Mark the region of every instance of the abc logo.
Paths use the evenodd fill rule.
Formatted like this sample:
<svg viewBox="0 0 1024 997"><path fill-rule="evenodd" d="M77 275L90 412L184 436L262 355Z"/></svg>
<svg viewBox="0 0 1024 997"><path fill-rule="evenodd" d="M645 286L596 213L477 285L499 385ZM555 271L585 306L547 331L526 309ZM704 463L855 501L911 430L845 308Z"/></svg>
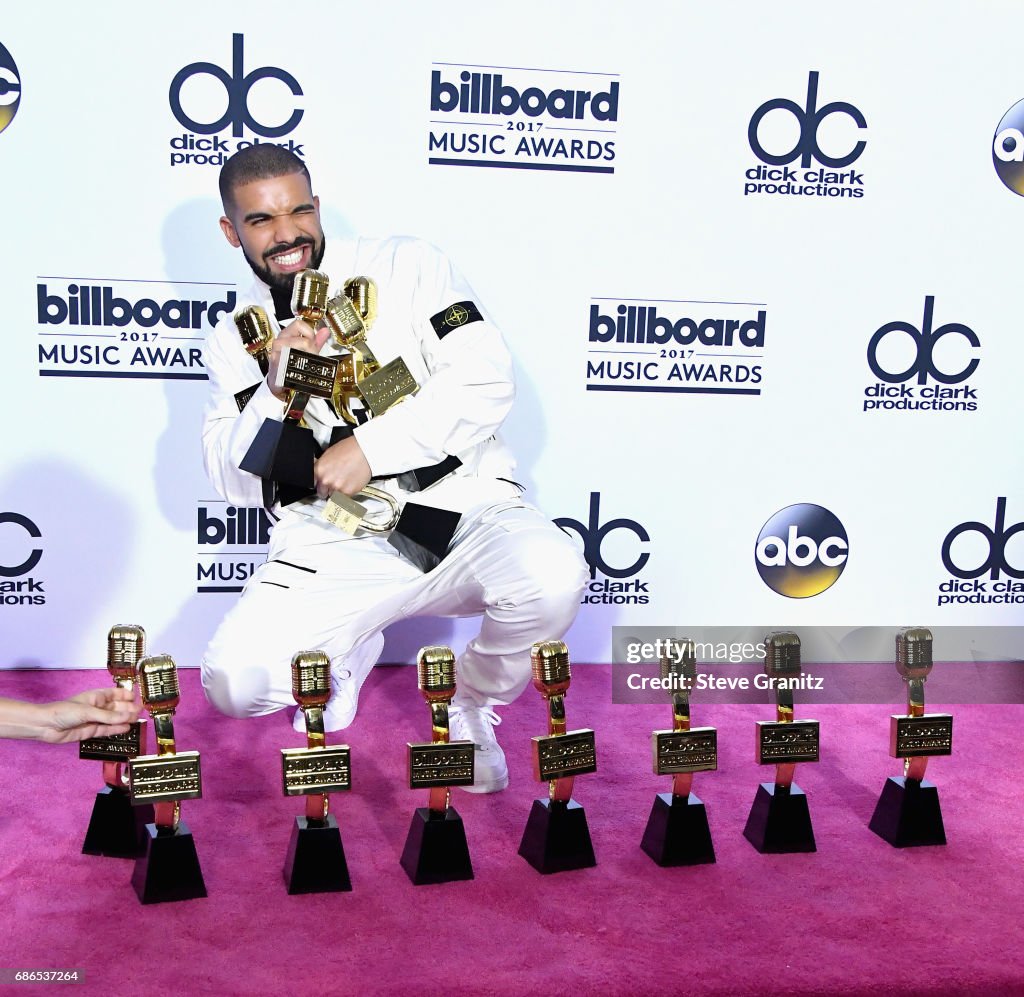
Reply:
<svg viewBox="0 0 1024 997"><path fill-rule="evenodd" d="M198 134L213 134L231 125L233 137L242 137L244 125L255 134L271 138L285 135L297 126L304 113L302 109L294 109L285 122L279 125L265 124L254 117L248 106L249 93L254 84L263 79L275 79L283 83L294 96L301 96L303 92L295 78L284 70L274 67L262 67L245 74L243 68L243 34L233 34L232 69L230 74L221 67L209 62L198 62L187 65L174 76L169 89L169 100L171 109L178 121L185 127ZM200 122L185 113L181 101L181 91L185 81L196 75L209 75L221 83L227 93L227 108L222 116L211 122Z"/></svg>
<svg viewBox="0 0 1024 997"><path fill-rule="evenodd" d="M845 155L833 156L827 155L818 145L818 132L825 119L834 114L843 114L849 116L860 130L866 128L866 120L860 110L848 102L838 101L827 104L817 109L818 72L813 71L809 73L806 103L802 109L795 101L780 97L768 101L758 107L751 118L748 128L748 139L751 149L763 162L775 165L786 165L799 158L801 168L808 168L813 159L826 167L840 168L850 165L858 159L866 146L865 140L858 141ZM792 148L785 152L774 154L765 149L760 140L759 131L763 120L772 110L785 110L794 116L799 128L799 136Z"/></svg>
<svg viewBox="0 0 1024 997"><path fill-rule="evenodd" d="M1024 196L1024 99L1016 103L1004 114L997 127L992 149L993 163L997 174L1004 184L1016 194Z"/></svg>
<svg viewBox="0 0 1024 997"><path fill-rule="evenodd" d="M9 563L21 556L21 549L16 553L4 543L0 543L0 577L15 577L27 574L35 568L42 556L42 550L38 548L31 549L26 557L19 563ZM23 515L13 512L0 512L0 526L11 524L17 527L31 538L38 540L41 536L41 532L34 522ZM9 535L9 531L0 531L0 542Z"/></svg>
<svg viewBox="0 0 1024 997"><path fill-rule="evenodd" d="M16 64L6 48L0 43L0 132L4 131L13 119L19 107L21 96L21 88L20 79Z"/></svg>
<svg viewBox="0 0 1024 997"><path fill-rule="evenodd" d="M941 552L942 562L951 575L961 579L975 579L988 572L990 579L997 580L1002 573L1017 579L1024 579L1024 558L1020 541L1014 547L1016 566L1011 564L1007 556L1007 544L1016 536L1024 535L1024 521L1007 528L1005 522L1006 497L998 497L997 502L994 526L990 527L980 522L972 521L962 523L952 529L944 539ZM960 538L965 538L957 546L958 559L954 560L953 547ZM962 562L966 555L972 559L965 568Z"/></svg>
<svg viewBox="0 0 1024 997"><path fill-rule="evenodd" d="M829 588L843 572L848 556L848 537L840 520L826 508L812 504L795 504L778 511L764 525L759 534L755 550L756 567L763 581L777 593L792 598L805 598L817 595Z"/></svg>
<svg viewBox="0 0 1024 997"><path fill-rule="evenodd" d="M928 377L944 384L960 383L970 377L979 365L979 358L972 359L958 369L941 369L934 354L935 348L943 337L955 335L963 338L973 348L980 347L980 340L972 329L961 323L947 323L933 330L934 296L926 296L922 326L918 329L908 322L896 321L885 324L874 333L868 345L867 358L870 369L878 379L890 383L902 383L916 376L918 384L925 384ZM881 344L892 333L903 333L913 341L912 358L907 366L895 369L884 366L878 355L880 345L889 365L895 365L896 357ZM945 364L954 364L947 349L942 357Z"/></svg>
<svg viewBox="0 0 1024 997"><path fill-rule="evenodd" d="M619 531L632 532L640 541L647 542L651 539L645 528L635 521L623 518L615 519L601 525L599 511L600 493L590 493L589 521L587 525L570 518L555 519L554 523L564 530L570 530L578 534L584 544L584 556L590 568L590 577L594 579L598 570L608 578L627 578L640 572L651 556L645 552L638 555L633 563L626 567L616 567L607 563L602 556L602 546L612 533Z"/></svg>

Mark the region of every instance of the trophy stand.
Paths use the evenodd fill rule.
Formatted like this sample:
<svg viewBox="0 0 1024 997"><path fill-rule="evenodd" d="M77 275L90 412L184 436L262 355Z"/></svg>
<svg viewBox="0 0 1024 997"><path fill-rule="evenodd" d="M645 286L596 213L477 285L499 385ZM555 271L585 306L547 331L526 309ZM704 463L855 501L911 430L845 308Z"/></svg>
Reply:
<svg viewBox="0 0 1024 997"><path fill-rule="evenodd" d="M152 717L157 744L157 755L136 757L129 762L129 789L132 805L153 804L155 821L146 825L145 853L136 860L131 884L143 904L203 898L207 893L191 832L180 819L180 800L202 798L200 758L198 751L176 752L173 717L180 700L176 666L168 655L144 658L138 666L143 704Z"/></svg>
<svg viewBox="0 0 1024 997"><path fill-rule="evenodd" d="M949 714L925 714L924 682L932 667L932 633L925 628L907 628L896 635L896 667L907 686L907 715L892 715L890 719L890 756L904 759L904 776L887 778L869 825L870 829L896 848L947 844L937 787L924 778L928 757L951 755L953 717Z"/></svg>
<svg viewBox="0 0 1024 997"><path fill-rule="evenodd" d="M448 647L428 646L419 651L417 666L419 688L431 711L432 743L408 743L409 787L413 789L429 789L428 806L419 808L414 813L401 858L400 864L415 886L473 879L474 875L462 819L450 802L450 787L473 785L475 744L468 741L450 742L449 737L449 707L456 690L454 654Z"/></svg>
<svg viewBox="0 0 1024 997"><path fill-rule="evenodd" d="M672 793L657 793L641 842L641 848L658 866L667 867L714 863L716 859L704 803L691 792L694 772L717 770L717 730L712 727L691 728L689 695L696 673L695 645L691 638L666 640L660 659L662 680L671 691L673 707L673 730L652 731L652 743L654 775L672 775Z"/></svg>
<svg viewBox="0 0 1024 997"><path fill-rule="evenodd" d="M765 670L775 691L777 714L776 722L757 721L757 764L776 764L775 783L760 783L743 834L760 853L815 852L816 846L806 795L793 780L796 764L800 762L817 762L819 755L819 725L816 720L794 722L794 704L792 684L798 682L801 671L799 636L790 632L774 632L765 637Z"/></svg>
<svg viewBox="0 0 1024 997"><path fill-rule="evenodd" d="M79 743L79 759L102 761L104 787L97 793L82 848L84 854L135 858L143 853L145 846L145 824L154 819L152 806L132 807L129 797L123 763L145 751L146 737L145 720L132 723L126 733L86 739ZM144 652L145 634L142 626L116 625L108 633L107 668L117 687L133 690L135 683L135 669Z"/></svg>
<svg viewBox="0 0 1024 997"><path fill-rule="evenodd" d="M571 797L575 776L596 771L596 750L594 730L584 729L567 732L564 699L572 679L567 646L559 640L534 644L530 651L534 686L545 698L548 710L548 735L532 738L535 779L549 783L549 798L534 800L518 852L533 868L544 874L593 867L596 862L584 808Z"/></svg>
<svg viewBox="0 0 1024 997"><path fill-rule="evenodd" d="M335 817L329 813L329 793L351 789L350 750L347 745L327 746L323 721L323 708L330 699L330 659L322 650L296 653L292 661L292 693L304 715L307 737L307 748L282 748L283 790L286 796L306 796L306 815L295 817L283 872L289 895L300 894L351 891L352 887L339 828Z"/></svg>

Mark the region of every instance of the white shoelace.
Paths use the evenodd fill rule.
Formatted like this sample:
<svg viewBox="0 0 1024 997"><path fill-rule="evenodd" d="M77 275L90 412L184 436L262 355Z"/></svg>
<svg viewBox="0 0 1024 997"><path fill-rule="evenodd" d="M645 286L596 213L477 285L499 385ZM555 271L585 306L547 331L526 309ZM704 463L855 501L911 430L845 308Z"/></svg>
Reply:
<svg viewBox="0 0 1024 997"><path fill-rule="evenodd" d="M489 728L501 724L501 718L496 712L489 708L468 709L460 707L457 712L452 711L450 718L452 722L458 724L465 737L460 739L465 739L473 742L482 750L489 748L493 734Z"/></svg>

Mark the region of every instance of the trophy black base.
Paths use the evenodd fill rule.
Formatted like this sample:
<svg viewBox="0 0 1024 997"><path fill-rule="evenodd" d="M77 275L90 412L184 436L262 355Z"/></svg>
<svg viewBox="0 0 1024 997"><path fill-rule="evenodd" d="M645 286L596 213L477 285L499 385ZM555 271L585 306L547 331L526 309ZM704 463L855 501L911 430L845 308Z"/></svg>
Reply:
<svg viewBox="0 0 1024 997"><path fill-rule="evenodd" d="M105 785L97 794L82 849L83 854L128 858L137 858L144 854L146 846L146 824L154 820L152 805L132 807L127 790Z"/></svg>
<svg viewBox="0 0 1024 997"><path fill-rule="evenodd" d="M743 834L759 852L773 854L807 852L816 852L816 845L806 795L795 783L787 790L780 789L773 783L761 783L758 789Z"/></svg>
<svg viewBox="0 0 1024 997"><path fill-rule="evenodd" d="M340 832L335 817L331 814L325 820L311 825L307 817L297 816L292 831L283 872L289 895L328 892L349 892L352 888Z"/></svg>
<svg viewBox="0 0 1024 997"><path fill-rule="evenodd" d="M903 777L889 777L886 782L869 824L871 830L896 848L947 844L937 789L934 784L925 780L908 780Z"/></svg>
<svg viewBox="0 0 1024 997"><path fill-rule="evenodd" d="M573 799L566 803L545 799L534 800L518 852L536 871L546 874L592 867L596 865L595 857L584 808Z"/></svg>
<svg viewBox="0 0 1024 997"><path fill-rule="evenodd" d="M315 493L313 466L315 459L321 455L322 451L311 430L292 422L266 419L239 465L244 470L261 477L309 494Z"/></svg>
<svg viewBox="0 0 1024 997"><path fill-rule="evenodd" d="M656 796L642 839L641 848L659 866L668 867L715 863L716 859L704 804L692 793L685 799L669 793L661 793Z"/></svg>
<svg viewBox="0 0 1024 997"><path fill-rule="evenodd" d="M454 808L450 807L442 814L423 807L415 810L400 861L402 867L415 885L428 885L473 879L474 875L462 819Z"/></svg>
<svg viewBox="0 0 1024 997"><path fill-rule="evenodd" d="M208 897L192 834L183 822L174 830L158 828L151 822L146 827L146 850L144 855L137 859L132 877L132 884L142 904L178 901Z"/></svg>

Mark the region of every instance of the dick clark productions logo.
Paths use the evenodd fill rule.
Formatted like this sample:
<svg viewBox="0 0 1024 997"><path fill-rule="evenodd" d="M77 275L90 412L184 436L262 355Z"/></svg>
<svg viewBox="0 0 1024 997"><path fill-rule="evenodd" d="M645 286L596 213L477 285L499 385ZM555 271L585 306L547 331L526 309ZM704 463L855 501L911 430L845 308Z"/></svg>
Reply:
<svg viewBox="0 0 1024 997"><path fill-rule="evenodd" d="M755 551L756 566L762 580L777 593L792 598L806 598L820 594L833 585L845 569L849 550L848 538L843 524L833 513L819 505L803 503L785 507L774 514L763 526L758 536Z"/></svg>
<svg viewBox="0 0 1024 997"><path fill-rule="evenodd" d="M867 126L866 118L859 108L847 101L834 101L818 106L819 72L811 71L808 76L807 91L803 107L789 98L777 97L764 102L754 112L749 122L747 135L749 146L761 163L745 171L744 194L778 194L827 198L861 198L864 194L864 174L850 167L860 158L867 144L860 134ZM820 133L827 120L836 115L844 116L850 120L858 137L846 148L822 148ZM782 129L780 114L772 112L784 112L795 119L799 136L790 148L781 148L775 144Z"/></svg>
<svg viewBox="0 0 1024 997"><path fill-rule="evenodd" d="M246 73L244 67L244 35L232 34L231 72L212 62L201 61L188 64L177 72L170 83L168 97L171 111L187 132L171 140L171 165L220 165L234 152L267 139L280 138L295 130L305 111L283 96L282 87L294 97L302 97L303 91L295 77L284 69L272 66L257 67ZM204 114L200 102L193 97L183 101L182 92L194 77L210 76L222 87L227 99L226 110L218 117L195 117ZM271 90L260 89L259 117L251 107L252 87L264 79L276 81L281 85ZM279 144L301 157L302 145L290 140ZM284 121L266 120L266 114L286 114ZM234 143L216 135L229 128ZM210 103L218 109L223 106L223 97ZM246 129L256 137L251 140L243 138ZM287 110L281 111L277 105L282 99Z"/></svg>

